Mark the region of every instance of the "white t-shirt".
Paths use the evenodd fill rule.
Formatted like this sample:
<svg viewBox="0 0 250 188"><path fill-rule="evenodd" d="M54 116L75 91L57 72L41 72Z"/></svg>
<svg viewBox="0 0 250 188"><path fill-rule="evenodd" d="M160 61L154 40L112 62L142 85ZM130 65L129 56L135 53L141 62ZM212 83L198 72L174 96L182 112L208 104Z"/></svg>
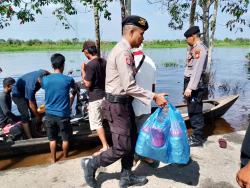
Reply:
<svg viewBox="0 0 250 188"><path fill-rule="evenodd" d="M153 91L152 90L152 85L156 83L156 68L155 64L152 59L145 54L145 58L143 63L135 77L137 85L147 90ZM136 116L139 116L145 114L150 114L151 112L151 105L146 105L139 100L138 99L134 99L132 104ZM143 52L141 51L137 51L135 52L134 53L135 65L137 68L143 56Z"/></svg>

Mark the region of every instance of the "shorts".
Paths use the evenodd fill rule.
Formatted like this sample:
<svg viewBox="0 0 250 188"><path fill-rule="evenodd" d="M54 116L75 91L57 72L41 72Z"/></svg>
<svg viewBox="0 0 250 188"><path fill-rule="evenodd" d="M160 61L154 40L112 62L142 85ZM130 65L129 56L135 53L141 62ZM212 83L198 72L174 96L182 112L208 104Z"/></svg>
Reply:
<svg viewBox="0 0 250 188"><path fill-rule="evenodd" d="M21 116L21 121L25 123L28 123L30 119L29 108L28 104L28 100L23 97L12 97L12 99L16 105Z"/></svg>
<svg viewBox="0 0 250 188"><path fill-rule="evenodd" d="M60 137L61 135L63 141L69 141L69 140L72 135L72 128L70 124L70 118L61 117L50 115L46 115L45 118L44 122L47 128L47 134L49 141L53 141L58 140L58 133L60 133Z"/></svg>
<svg viewBox="0 0 250 188"><path fill-rule="evenodd" d="M103 99L99 99L101 100L92 101L94 102L89 102L88 110L89 114L89 118L90 128L92 131L103 127L103 119L102 115L101 106Z"/></svg>
<svg viewBox="0 0 250 188"><path fill-rule="evenodd" d="M149 117L151 114L143 114L139 116L137 116L135 117L135 121L137 128L137 129L138 134L140 130L145 122Z"/></svg>

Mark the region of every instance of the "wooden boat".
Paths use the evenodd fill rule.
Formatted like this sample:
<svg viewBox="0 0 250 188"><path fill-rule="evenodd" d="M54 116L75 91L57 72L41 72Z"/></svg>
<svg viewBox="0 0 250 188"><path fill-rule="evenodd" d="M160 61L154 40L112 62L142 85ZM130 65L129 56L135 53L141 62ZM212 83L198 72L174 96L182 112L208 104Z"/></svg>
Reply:
<svg viewBox="0 0 250 188"><path fill-rule="evenodd" d="M42 138L38 138L26 140L22 140L8 143L0 143L0 158L6 158L12 156L26 154L42 153L43 152L49 151L49 142L46 136ZM205 100L203 102L203 113L206 119L210 119L217 118L222 116L232 106L239 96L237 95L231 95L233 96L228 96L217 99ZM98 140L98 136L96 131L92 132L90 131L88 121L84 121L84 120L76 123L72 122L74 130L72 140L72 144L81 144L87 141ZM187 112L187 108L185 104L176 106L180 111L185 121L188 121L189 119Z"/></svg>
<svg viewBox="0 0 250 188"><path fill-rule="evenodd" d="M226 113L228 109L232 106L237 99L238 99L239 95L230 95L232 96L227 96L216 99L204 100L203 103L203 112L205 119L212 119L220 117ZM187 112L187 107L184 103L184 105L177 105L176 107L178 108L182 115L185 121L188 121L189 119Z"/></svg>

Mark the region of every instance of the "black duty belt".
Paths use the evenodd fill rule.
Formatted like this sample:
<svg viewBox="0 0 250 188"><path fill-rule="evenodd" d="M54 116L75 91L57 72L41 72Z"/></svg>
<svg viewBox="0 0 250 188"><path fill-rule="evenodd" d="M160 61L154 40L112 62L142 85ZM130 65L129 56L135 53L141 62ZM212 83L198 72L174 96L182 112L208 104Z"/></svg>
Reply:
<svg viewBox="0 0 250 188"><path fill-rule="evenodd" d="M105 95L105 99L112 103L129 103L131 102L133 98L129 96L123 95L113 95L109 93L106 93Z"/></svg>

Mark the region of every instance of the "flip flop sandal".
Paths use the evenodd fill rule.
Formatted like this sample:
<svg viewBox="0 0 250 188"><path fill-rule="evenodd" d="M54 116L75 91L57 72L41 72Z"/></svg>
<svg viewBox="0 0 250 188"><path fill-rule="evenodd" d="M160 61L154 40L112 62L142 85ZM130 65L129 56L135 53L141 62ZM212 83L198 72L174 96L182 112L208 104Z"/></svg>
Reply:
<svg viewBox="0 0 250 188"><path fill-rule="evenodd" d="M219 139L218 140L220 148L226 148L227 146L227 141L225 139L221 138Z"/></svg>

